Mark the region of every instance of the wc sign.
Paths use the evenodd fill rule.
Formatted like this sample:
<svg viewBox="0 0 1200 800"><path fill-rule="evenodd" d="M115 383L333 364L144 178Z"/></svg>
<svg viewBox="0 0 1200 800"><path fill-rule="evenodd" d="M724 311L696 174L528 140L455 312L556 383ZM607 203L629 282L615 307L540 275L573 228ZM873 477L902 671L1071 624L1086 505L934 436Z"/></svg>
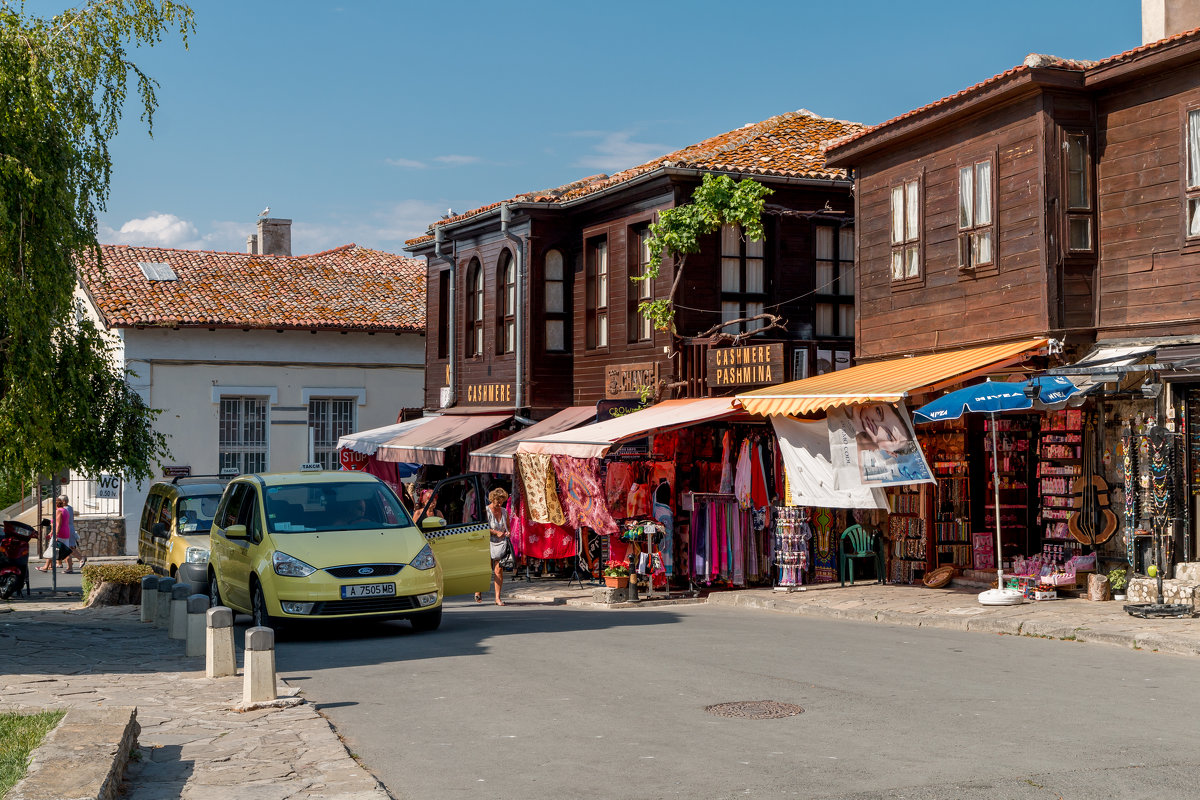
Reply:
<svg viewBox="0 0 1200 800"><path fill-rule="evenodd" d="M102 474L97 480L96 497L104 499L118 499L121 481L119 476L115 475Z"/></svg>

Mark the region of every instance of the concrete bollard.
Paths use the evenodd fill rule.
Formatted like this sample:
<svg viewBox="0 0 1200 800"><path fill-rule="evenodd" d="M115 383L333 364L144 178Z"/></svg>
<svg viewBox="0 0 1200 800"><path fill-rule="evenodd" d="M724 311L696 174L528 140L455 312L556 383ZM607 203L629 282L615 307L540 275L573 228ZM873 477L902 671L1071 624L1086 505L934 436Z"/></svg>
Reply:
<svg viewBox="0 0 1200 800"><path fill-rule="evenodd" d="M214 678L236 675L236 663L234 642L233 613L229 607L218 606L206 610L206 677Z"/></svg>
<svg viewBox="0 0 1200 800"><path fill-rule="evenodd" d="M168 626L170 619L170 605L173 587L176 582L174 578L166 577L160 577L158 582L157 605L154 622L155 627L164 628Z"/></svg>
<svg viewBox="0 0 1200 800"><path fill-rule="evenodd" d="M261 627L250 627L246 632L245 641L243 706L276 700L276 685L273 628Z"/></svg>
<svg viewBox="0 0 1200 800"><path fill-rule="evenodd" d="M141 578L141 610L140 621L154 623L157 610L157 588L159 579L157 575L146 575Z"/></svg>
<svg viewBox="0 0 1200 800"><path fill-rule="evenodd" d="M186 639L187 604L188 598L191 593L191 586L186 583L176 583L172 588L172 592L170 604L170 617L168 623L168 639L181 640Z"/></svg>
<svg viewBox="0 0 1200 800"><path fill-rule="evenodd" d="M186 601L185 646L185 657L197 657L205 655L206 649L206 613L209 607L209 599L207 595L199 594L191 594Z"/></svg>

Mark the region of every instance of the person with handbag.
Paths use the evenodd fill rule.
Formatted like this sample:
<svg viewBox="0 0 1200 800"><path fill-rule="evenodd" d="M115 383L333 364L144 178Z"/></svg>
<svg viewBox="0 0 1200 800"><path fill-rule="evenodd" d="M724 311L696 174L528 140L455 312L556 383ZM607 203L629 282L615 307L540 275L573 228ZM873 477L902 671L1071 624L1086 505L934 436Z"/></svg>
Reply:
<svg viewBox="0 0 1200 800"><path fill-rule="evenodd" d="M503 562L511 551L510 535L505 506L509 496L506 490L498 487L488 494L489 504L486 508L487 517L490 530L490 554L496 605L506 605L500 597L503 583ZM476 592L475 597L477 603L482 602L482 593Z"/></svg>
<svg viewBox="0 0 1200 800"><path fill-rule="evenodd" d="M67 574L73 573L73 554L78 545L74 526L73 511L65 494L55 499L56 510L55 525L57 529L57 541L48 546L44 555L46 559L44 566L36 569L43 572L49 571L54 561L58 561L60 568L65 562ZM86 562L86 556L81 563Z"/></svg>

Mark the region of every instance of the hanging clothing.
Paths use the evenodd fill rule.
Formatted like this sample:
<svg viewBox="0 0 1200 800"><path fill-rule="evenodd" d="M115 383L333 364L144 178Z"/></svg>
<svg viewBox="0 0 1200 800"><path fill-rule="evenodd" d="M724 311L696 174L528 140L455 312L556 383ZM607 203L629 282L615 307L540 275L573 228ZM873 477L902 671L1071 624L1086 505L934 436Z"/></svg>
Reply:
<svg viewBox="0 0 1200 800"><path fill-rule="evenodd" d="M551 461L567 523L572 527L587 527L601 534L614 533L618 528L604 500L604 492L599 474L599 459L585 459L553 454Z"/></svg>
<svg viewBox="0 0 1200 800"><path fill-rule="evenodd" d="M518 453L513 457L529 510L529 517L532 521L544 524L562 525L566 522L557 492L555 477L551 464L551 457L544 454Z"/></svg>
<svg viewBox="0 0 1200 800"><path fill-rule="evenodd" d="M627 462L614 461L608 463L606 468L605 491L606 501L610 512L614 518L623 518L627 516L626 509L630 490L635 481L636 475L635 465Z"/></svg>
<svg viewBox="0 0 1200 800"><path fill-rule="evenodd" d="M651 516L651 487L645 483L634 483L630 488L627 500L626 509L624 516L628 518L633 518Z"/></svg>
<svg viewBox="0 0 1200 800"><path fill-rule="evenodd" d="M654 435L651 452L666 459L675 459L678 442L678 431L665 432Z"/></svg>
<svg viewBox="0 0 1200 800"><path fill-rule="evenodd" d="M734 461L735 457L732 431L726 430L723 437L720 482L715 491L724 494L734 493Z"/></svg>
<svg viewBox="0 0 1200 800"><path fill-rule="evenodd" d="M674 513L669 505L654 501L652 510L654 518L664 527L664 533L661 545L661 549L664 569L667 576L672 576L674 572Z"/></svg>
<svg viewBox="0 0 1200 800"><path fill-rule="evenodd" d="M665 480L667 485L666 496L666 503L673 511L675 506L674 499L674 491L676 472L676 466L674 462L660 461L647 464L649 477L647 482L652 493L652 501L661 501L662 484Z"/></svg>
<svg viewBox="0 0 1200 800"><path fill-rule="evenodd" d="M750 445L749 440L743 440L739 450L733 484L733 492L743 510L748 510L752 504L751 496L752 490L752 483Z"/></svg>

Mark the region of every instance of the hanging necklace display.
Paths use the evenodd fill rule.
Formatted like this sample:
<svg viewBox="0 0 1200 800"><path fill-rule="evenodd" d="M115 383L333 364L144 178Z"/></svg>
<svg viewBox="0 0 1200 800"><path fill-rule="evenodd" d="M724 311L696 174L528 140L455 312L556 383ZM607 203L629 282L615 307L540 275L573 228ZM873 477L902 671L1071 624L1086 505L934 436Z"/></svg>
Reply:
<svg viewBox="0 0 1200 800"><path fill-rule="evenodd" d="M1191 603L1164 603L1163 584L1166 548L1164 544L1168 531L1173 529L1172 505L1174 500L1173 482L1176 472L1174 453L1174 433L1157 424L1146 433L1149 458L1150 486L1149 515L1152 520L1154 547L1154 569L1157 587L1157 601L1152 603L1124 605L1124 610L1131 615L1144 618L1162 618L1166 617L1187 618L1194 614Z"/></svg>
<svg viewBox="0 0 1200 800"><path fill-rule="evenodd" d="M1138 485L1136 461L1137 445L1134 437L1132 433L1122 436L1125 496L1124 497L1124 536L1127 560L1131 572L1134 568L1135 555L1134 538L1134 533L1137 527L1138 502Z"/></svg>

